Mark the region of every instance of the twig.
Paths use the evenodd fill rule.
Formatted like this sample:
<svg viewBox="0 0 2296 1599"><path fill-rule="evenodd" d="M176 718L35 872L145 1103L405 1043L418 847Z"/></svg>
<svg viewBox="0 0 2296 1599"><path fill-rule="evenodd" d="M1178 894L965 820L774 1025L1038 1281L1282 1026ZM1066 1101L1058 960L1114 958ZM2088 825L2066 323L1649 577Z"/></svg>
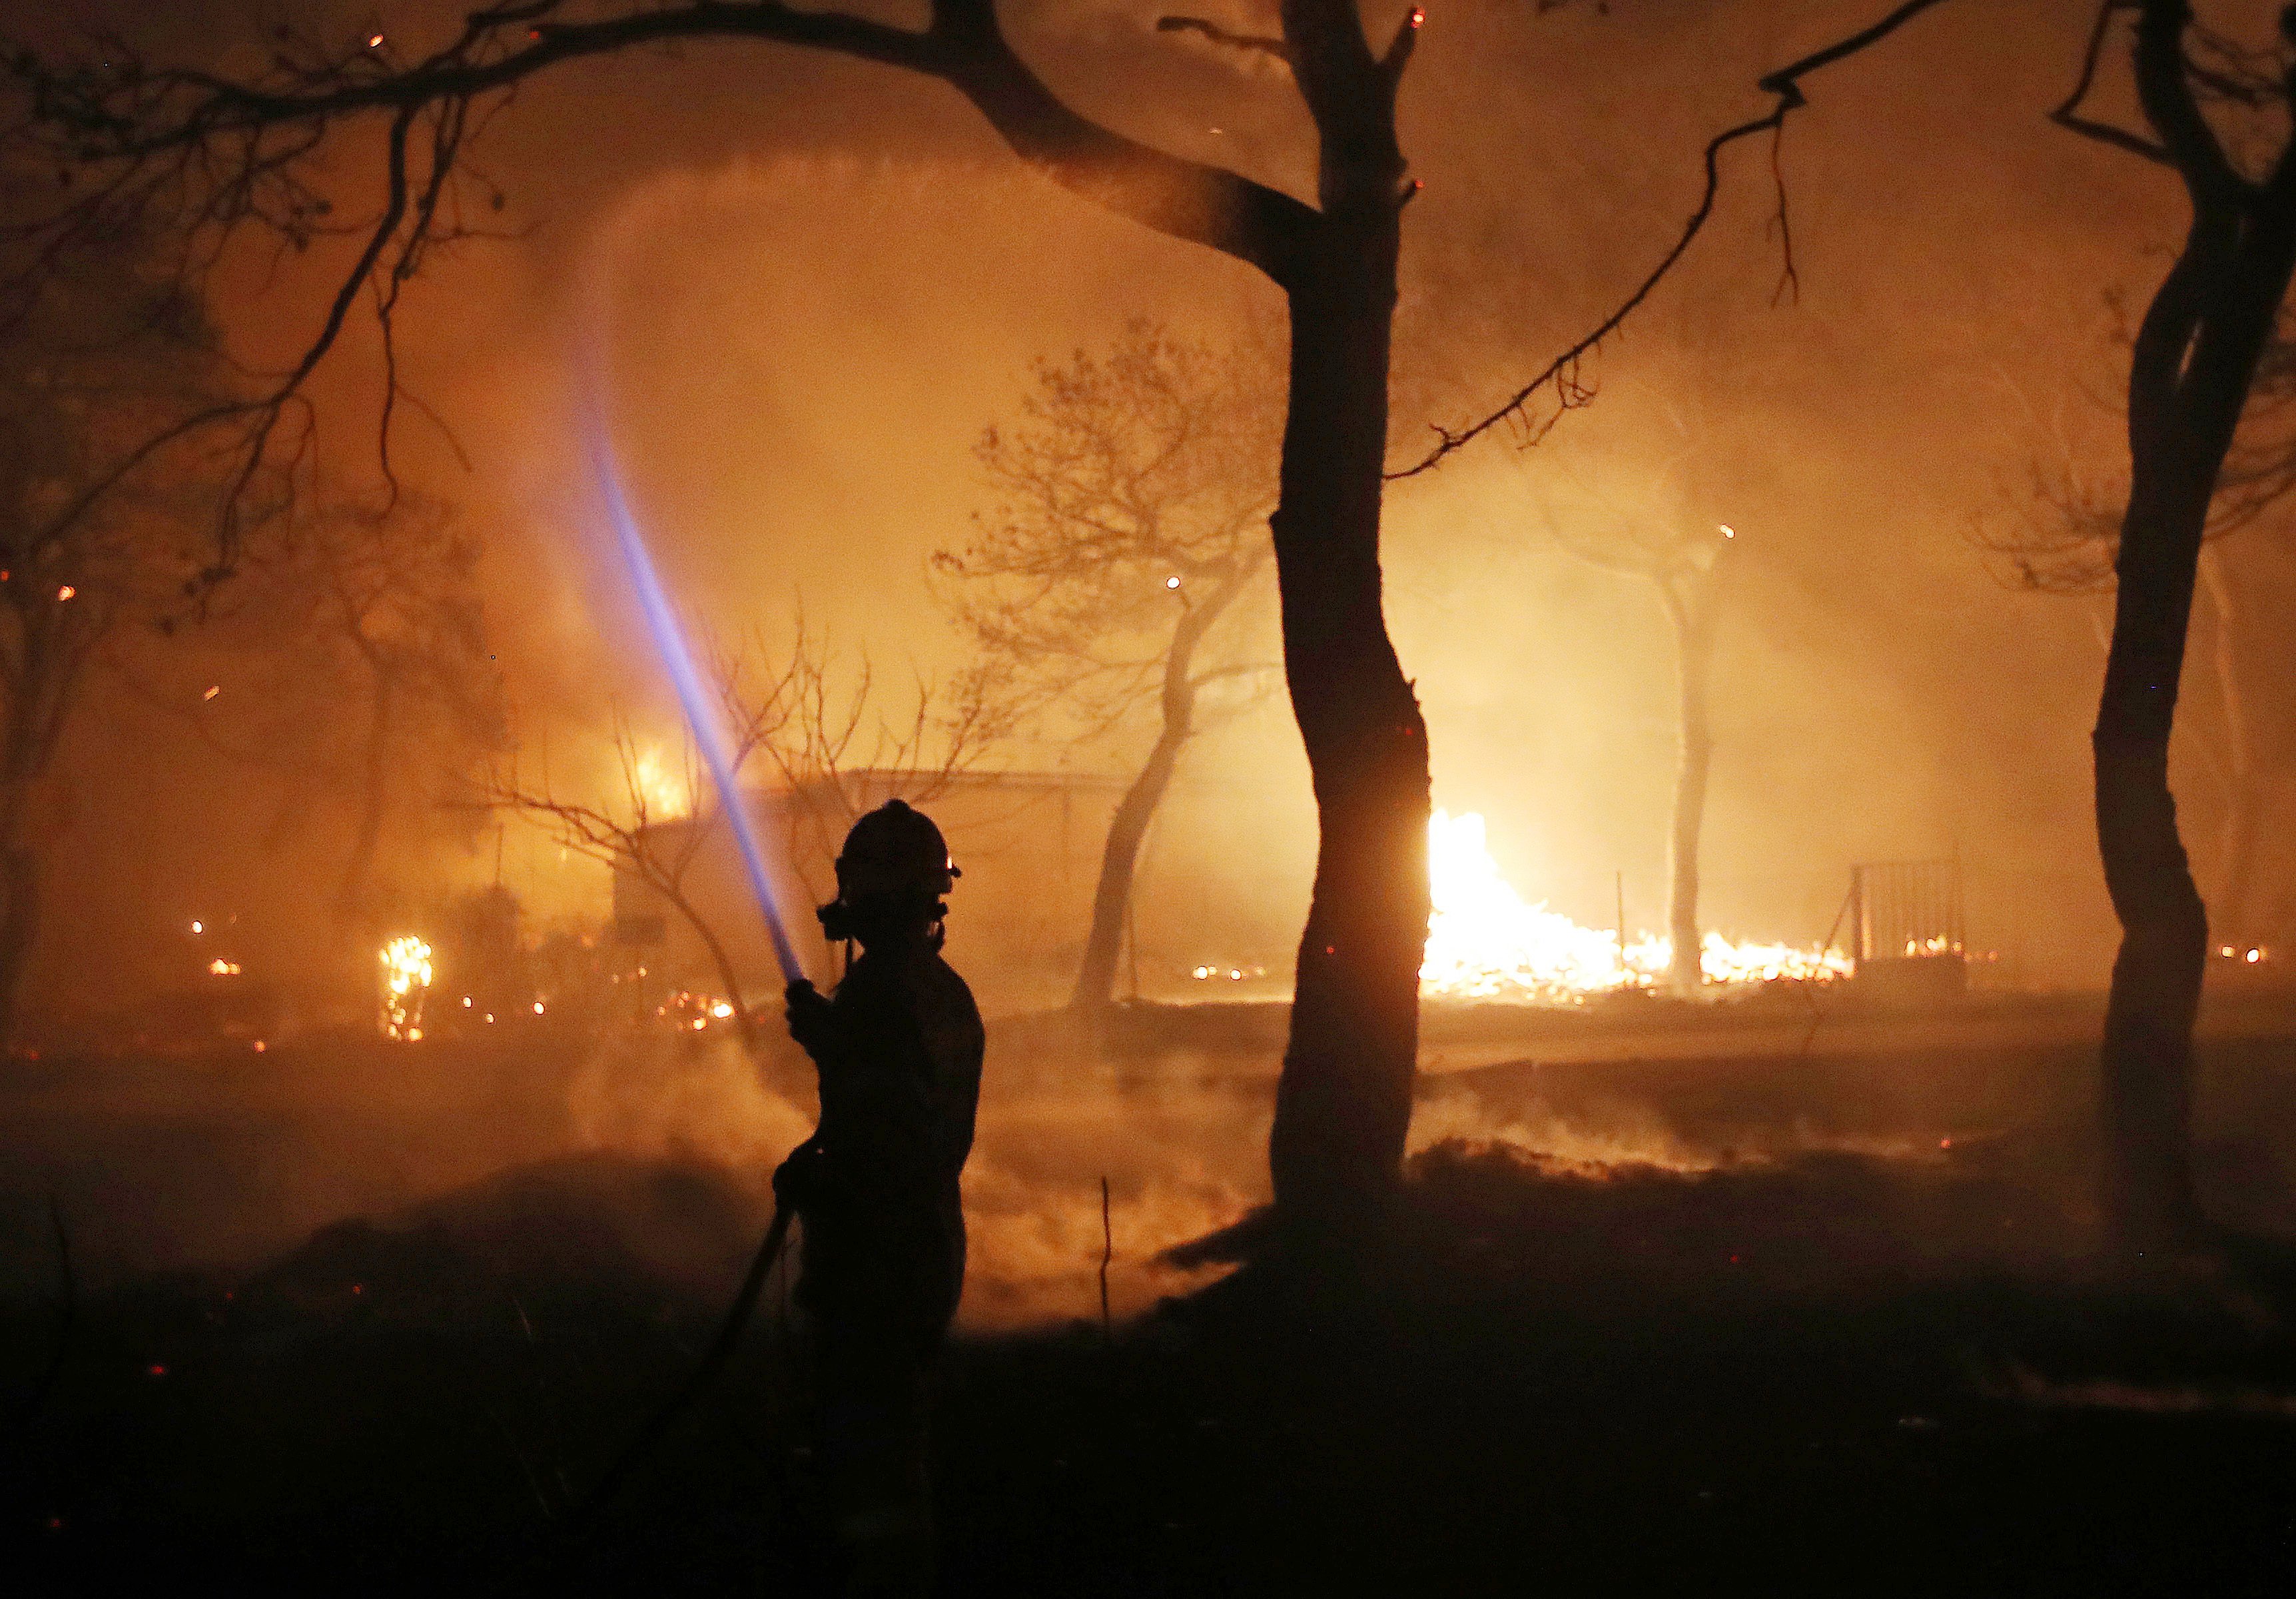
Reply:
<svg viewBox="0 0 2296 1599"><path fill-rule="evenodd" d="M1167 15L1159 18L1155 27L1159 32L1194 32L1217 45L1249 53L1262 54L1288 64L1292 62L1292 51L1284 39L1273 37L1239 34L1205 19L1185 15Z"/></svg>

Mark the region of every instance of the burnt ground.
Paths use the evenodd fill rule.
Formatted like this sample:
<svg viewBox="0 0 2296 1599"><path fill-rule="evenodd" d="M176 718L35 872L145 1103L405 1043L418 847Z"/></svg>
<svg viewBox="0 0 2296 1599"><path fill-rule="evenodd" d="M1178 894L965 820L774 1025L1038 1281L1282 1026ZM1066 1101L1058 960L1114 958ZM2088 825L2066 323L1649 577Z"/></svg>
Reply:
<svg viewBox="0 0 2296 1599"><path fill-rule="evenodd" d="M2242 1226L2213 1261L2108 1263L2095 1247L2083 1047L2055 1037L1879 1053L1502 1065L1431 1080L1430 1105L1473 1102L1483 1122L1618 1132L1630 1106L1657 1160L1552 1159L1467 1136L1419 1154L1405 1201L1381 1239L1344 1253L1250 1265L1104 1336L1096 1322L958 1340L947 1356L938 1435L946 1592L1006 1595L1760 1591L1775 1593L2284 1593L2296 1549L2296 1254L2271 1238L2296 1227L2280 1152L2296 1131L2296 1044L2253 1028L2203 1051L2203 1167L2212 1207ZM340 1221L260 1264L91 1274L60 1341L58 1297L19 1291L0 1314L0 1563L14 1593L91 1592L125 1581L242 1592L776 1593L812 1589L803 1464L790 1449L785 1330L769 1306L727 1381L608 1512L579 1522L570 1507L702 1341L759 1218L750 1188L705 1163L546 1152L372 1221Z"/></svg>

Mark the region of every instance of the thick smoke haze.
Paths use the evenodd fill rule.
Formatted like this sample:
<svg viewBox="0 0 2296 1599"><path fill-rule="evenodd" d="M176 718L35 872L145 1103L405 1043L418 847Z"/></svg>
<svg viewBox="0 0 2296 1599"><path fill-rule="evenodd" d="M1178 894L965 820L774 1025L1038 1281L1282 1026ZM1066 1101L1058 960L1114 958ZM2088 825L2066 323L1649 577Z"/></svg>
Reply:
<svg viewBox="0 0 2296 1599"><path fill-rule="evenodd" d="M2086 11L2074 4L1946 10L1827 81L1780 151L1796 279L1784 284L1776 195L1761 152L1732 153L1721 213L1682 273L1587 367L1599 395L1531 451L1502 438L1390 494L1391 624L1430 716L1438 805L1486 814L1496 858L1525 896L1605 926L1621 873L1629 922L1659 925L1673 753L1672 640L1649 592L1559 550L1555 522L1726 520L1743 533L1726 582L1717 669L1715 786L1705 827L1709 922L1730 932L1809 942L1824 935L1853 861L1958 853L1972 873L1972 938L2057 985L2100 981L2111 932L2089 847L2084 729L2101 662L2090 602L2004 589L1970 537L2029 510L2034 461L2069 457L2111 480L2120 363L2111 301L2145 291L2175 232L2174 185L2051 129L2044 115L2076 59ZM577 442L585 406L603 407L673 594L714 629L785 636L796 616L896 683L964 664L926 569L988 501L971 450L983 428L1013 414L1034 359L1101 348L1143 318L1217 342L1281 312L1244 269L1115 220L1020 169L955 95L890 72L776 50L728 48L601 62L534 84L483 146L505 237L468 242L429 264L400 313L399 373L432 418L401 407L392 445L398 470L482 538L485 622L506 685L515 762L570 792L605 791L611 718L674 746L676 718L599 524ZM1493 401L1598 318L1652 263L1694 200L1702 138L1758 104L1759 71L1851 20L1854 5L1618 4L1555 11L1494 3L1436 8L1403 110L1406 144L1429 188L1409 213L1394 462ZM348 826L339 800L217 759L170 714L107 682L74 733L55 815L80 887L45 944L37 990L67 1005L163 980L185 917L227 905L283 962L341 939L294 884L324 878ZM1152 7L1012 7L1014 33L1059 89L1142 137L1298 186L1306 124L1267 67L1151 32ZM1205 874L1248 877L1277 928L1297 918L1312 860L1306 769L1279 694L1190 750L1143 884L1151 922ZM393 814L400 879L503 877L537 919L602 914L605 875L527 831L446 805L436 782ZM276 365L296 351L344 249L324 241L302 258L235 261L217 311L242 359ZM319 386L319 456L347 484L375 483L376 342L357 321ZM1071 749L1053 723L1009 750L1011 764L1123 772L1141 734ZM218 7L212 37L253 50L263 12ZM378 21L413 38L445 18L402 7ZM2188 804L2205 835L2213 800L2195 769Z"/></svg>

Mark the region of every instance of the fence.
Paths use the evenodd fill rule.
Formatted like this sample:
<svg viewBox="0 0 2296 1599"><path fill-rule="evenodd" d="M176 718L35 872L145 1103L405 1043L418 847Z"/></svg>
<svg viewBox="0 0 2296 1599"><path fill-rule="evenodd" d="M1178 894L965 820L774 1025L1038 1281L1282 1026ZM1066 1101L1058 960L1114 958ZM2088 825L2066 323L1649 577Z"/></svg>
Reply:
<svg viewBox="0 0 2296 1599"><path fill-rule="evenodd" d="M1965 948L1965 918L1962 870L1957 858L1862 865L1853 866L1849 905L1851 953L1859 963L1880 960L1962 956Z"/></svg>

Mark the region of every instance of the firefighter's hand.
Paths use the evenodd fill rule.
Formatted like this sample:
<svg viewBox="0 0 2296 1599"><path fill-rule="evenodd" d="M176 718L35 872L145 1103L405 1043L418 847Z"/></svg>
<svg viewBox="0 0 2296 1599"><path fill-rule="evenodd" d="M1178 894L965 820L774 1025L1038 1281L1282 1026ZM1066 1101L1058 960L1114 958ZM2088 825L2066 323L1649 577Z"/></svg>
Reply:
<svg viewBox="0 0 2296 1599"><path fill-rule="evenodd" d="M817 1141L810 1138L795 1149L775 1171L772 1184L776 1203L798 1210L807 1209L820 1193L823 1184L823 1155Z"/></svg>
<svg viewBox="0 0 2296 1599"><path fill-rule="evenodd" d="M808 980L800 980L789 985L786 994L786 1019L791 1036L817 1062L834 1045L836 1026L831 1001L820 994Z"/></svg>

